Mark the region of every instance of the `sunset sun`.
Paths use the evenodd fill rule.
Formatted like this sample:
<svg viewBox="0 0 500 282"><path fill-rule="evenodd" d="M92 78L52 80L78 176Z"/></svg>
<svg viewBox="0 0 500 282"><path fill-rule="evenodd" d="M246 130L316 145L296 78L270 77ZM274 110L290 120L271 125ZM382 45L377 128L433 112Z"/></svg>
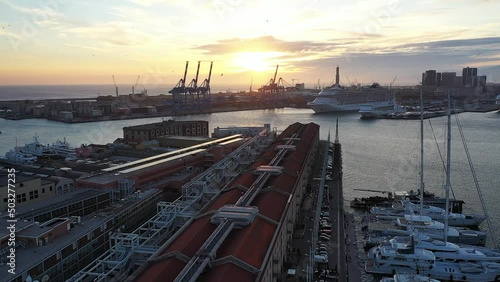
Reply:
<svg viewBox="0 0 500 282"><path fill-rule="evenodd" d="M270 52L241 52L235 54L233 61L234 66L240 69L245 71L249 71L260 72L265 71L270 68L273 64L270 60L278 54Z"/></svg>

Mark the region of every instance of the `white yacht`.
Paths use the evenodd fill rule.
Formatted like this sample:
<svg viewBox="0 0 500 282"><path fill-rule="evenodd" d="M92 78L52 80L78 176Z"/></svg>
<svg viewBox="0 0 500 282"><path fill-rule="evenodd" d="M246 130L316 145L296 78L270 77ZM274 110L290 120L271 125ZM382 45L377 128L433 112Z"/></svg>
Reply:
<svg viewBox="0 0 500 282"><path fill-rule="evenodd" d="M358 89L354 91L347 90L339 86L339 68L337 65L336 72L336 83L329 87L324 88L316 97L314 101L307 104L315 113L334 112L359 111L362 105L371 105L375 108L389 107L393 106L392 95L390 99L386 97L389 91L386 89L382 89L379 84L375 83L368 88Z"/></svg>
<svg viewBox="0 0 500 282"><path fill-rule="evenodd" d="M439 280L431 278L427 276L416 275L412 274L396 274L392 277L388 278L383 278L379 281L382 282L440 282Z"/></svg>
<svg viewBox="0 0 500 282"><path fill-rule="evenodd" d="M378 274L414 274L426 276L436 279L451 281L499 281L500 277L500 264L495 262L461 263L436 261L435 255L430 251L422 249L410 248L399 249L397 246L380 246L372 248L368 253L365 268L366 272Z"/></svg>
<svg viewBox="0 0 500 282"><path fill-rule="evenodd" d="M22 152L17 148L13 149L15 150L11 150L5 154L4 161L15 164L32 165L37 159L37 157L30 154L27 154Z"/></svg>
<svg viewBox="0 0 500 282"><path fill-rule="evenodd" d="M367 273L384 274L415 274L418 268L419 272L425 269L427 270L435 268L436 264L434 254L430 251L422 249L406 250L401 250L394 248L391 246L379 246L371 249L367 254L367 260L365 263L365 269Z"/></svg>
<svg viewBox="0 0 500 282"><path fill-rule="evenodd" d="M392 106L382 107L377 108L372 104L367 104L361 105L359 112L361 115L361 119L367 119L374 118L382 116L387 116L391 114L397 114L404 113L406 112L406 108L402 107L399 103L394 102Z"/></svg>
<svg viewBox="0 0 500 282"><path fill-rule="evenodd" d="M371 232L378 232L383 234L396 236L401 235L410 235L415 231L428 236L433 239L444 240L445 236L445 225L443 223L432 220L429 216L413 215L404 215L404 217L390 216L379 216L372 218L372 221L368 223L368 230ZM456 227L457 228L449 227L446 232L449 242L473 245L479 245L484 246L486 239L486 233L481 231L472 230Z"/></svg>
<svg viewBox="0 0 500 282"><path fill-rule="evenodd" d="M369 210L371 214L380 215L402 216L406 214L420 214L420 210L422 215L428 216L434 220L444 222L446 215L446 211L441 208L429 205L423 205L421 211L419 205L413 203L407 199L406 199L393 203L392 207L373 207ZM482 223L487 218L483 215L473 214L448 213L448 223L450 226L469 227L475 227Z"/></svg>
<svg viewBox="0 0 500 282"><path fill-rule="evenodd" d="M64 137L63 141L59 140L58 140L50 145L49 148L58 154L68 159L76 159L76 148L72 147L71 146L66 140Z"/></svg>
<svg viewBox="0 0 500 282"><path fill-rule="evenodd" d="M448 262L470 262L474 263L479 262L495 262L500 263L500 252L485 248L481 248L470 246L459 246L453 243L438 240L434 240L425 235L415 233L413 236L413 240L411 236L397 236L386 242L386 245L396 246L399 249L411 249L413 244L415 249L425 249L433 252L437 261Z"/></svg>

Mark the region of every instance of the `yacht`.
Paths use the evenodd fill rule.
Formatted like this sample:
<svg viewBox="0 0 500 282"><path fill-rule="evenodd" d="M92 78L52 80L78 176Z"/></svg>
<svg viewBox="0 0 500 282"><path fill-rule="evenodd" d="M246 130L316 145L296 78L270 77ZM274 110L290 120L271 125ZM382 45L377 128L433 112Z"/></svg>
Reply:
<svg viewBox="0 0 500 282"><path fill-rule="evenodd" d="M458 227L448 227L447 229L443 223L433 220L427 216L405 214L404 217L390 216L379 216L372 218L371 222L368 223L367 229L371 232L377 232L386 235L396 236L401 235L411 235L415 230L434 239L443 240L447 237L450 242L464 244L485 246L486 233L481 231L472 230Z"/></svg>
<svg viewBox="0 0 500 282"><path fill-rule="evenodd" d="M439 280L431 278L427 276L416 275L412 274L396 274L392 277L388 278L383 278L379 281L382 282L440 282Z"/></svg>
<svg viewBox="0 0 500 282"><path fill-rule="evenodd" d="M434 240L425 235L416 233L411 236L397 236L385 242L385 245L395 246L399 249L410 249L412 244L414 244L414 248L432 251L435 256L437 261L448 262L470 262L474 263L479 262L493 262L500 263L500 252L485 248L481 248L470 246L459 246L453 243L438 240Z"/></svg>
<svg viewBox="0 0 500 282"><path fill-rule="evenodd" d="M377 83L372 84L370 87L366 88L358 89L354 91L347 90L339 86L339 68L337 65L336 72L336 83L329 87L324 88L316 97L314 101L307 104L315 113L334 112L359 111L362 105L370 105L376 108L389 107L393 106L392 98L387 99L388 90L383 88Z"/></svg>
<svg viewBox="0 0 500 282"><path fill-rule="evenodd" d="M32 165L37 159L37 157L30 154L28 154L21 152L17 147L13 150L11 150L5 154L5 156L3 160L9 163L19 164L28 165Z"/></svg>
<svg viewBox="0 0 500 282"><path fill-rule="evenodd" d="M406 214L420 214L427 216L436 221L444 222L446 216L446 212L444 209L430 205L422 205L421 210L419 205L413 203L407 199L403 199L403 200L396 202L390 207L379 207L375 206L370 209L370 214L382 215L402 216ZM448 213L448 224L452 226L465 227L475 227L482 223L486 218L484 215L474 214Z"/></svg>
<svg viewBox="0 0 500 282"><path fill-rule="evenodd" d="M500 93L498 96L497 94L496 100L496 104L499 108L500 110Z"/></svg>
<svg viewBox="0 0 500 282"><path fill-rule="evenodd" d="M366 119L375 118L383 116L388 116L394 114L398 114L407 112L405 108L399 105L399 103L394 102L392 106L382 107L377 108L372 104L367 104L361 105L359 112L361 115L361 119Z"/></svg>
<svg viewBox="0 0 500 282"><path fill-rule="evenodd" d="M441 262L436 260L436 256L430 251L413 247L401 249L394 245L374 247L368 252L365 267L366 272L378 274L414 274L426 276L436 279L440 279L450 281L499 281L500 277L500 264L493 262L479 262L475 263L465 262L458 263L454 262Z"/></svg>
<svg viewBox="0 0 500 282"><path fill-rule="evenodd" d="M58 140L48 147L59 155L64 157L68 159L76 159L76 148L70 146L70 144L66 141L66 137L62 140L64 141Z"/></svg>

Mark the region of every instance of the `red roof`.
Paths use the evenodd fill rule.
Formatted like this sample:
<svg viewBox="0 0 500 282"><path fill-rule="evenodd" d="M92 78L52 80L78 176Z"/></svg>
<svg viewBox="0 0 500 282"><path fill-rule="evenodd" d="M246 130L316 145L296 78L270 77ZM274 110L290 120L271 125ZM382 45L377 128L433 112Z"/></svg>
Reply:
<svg viewBox="0 0 500 282"><path fill-rule="evenodd" d="M254 200L251 204L259 208L259 213L268 217L278 222L280 221L284 209L288 200L289 196L278 192L273 190L269 190L260 193Z"/></svg>
<svg viewBox="0 0 500 282"><path fill-rule="evenodd" d="M256 281L257 275L242 268L233 263L232 260L237 259L258 269L263 265L266 254L270 248L274 248L272 240L279 225L261 217L265 216L279 223L287 207L288 199L292 193L298 177L297 172L301 171L311 143L319 136L319 126L312 124L307 124L300 132L300 142L296 142L297 151L286 154L281 165L286 169L280 176L271 176L265 187L270 185L286 193L266 189L257 196L250 205L259 207L259 214L250 225L241 229L233 230L227 237L217 252L216 259L229 258L224 263L206 271L200 278L203 281ZM176 250L192 258L215 229L216 225L210 224L210 219L213 213L208 214L195 220L161 253L166 254ZM240 185L249 188L258 177L252 173L254 169L260 165L268 165L277 152L273 149L278 145L283 143L284 138L289 137L301 127L300 123L291 124L279 137L277 141L267 148L252 165L250 169L240 175L237 180L232 183L232 188ZM140 281L172 281L182 270L182 266L186 264L176 259L171 258L151 264L140 276ZM214 211L227 204L234 204L245 192L240 189L236 188L220 193L202 213Z"/></svg>
<svg viewBox="0 0 500 282"><path fill-rule="evenodd" d="M216 228L216 225L210 223L211 214L210 214L195 220L189 225L187 229L174 240L167 249L161 253L164 254L174 251L178 251L190 257L194 256L194 255L199 249Z"/></svg>
<svg viewBox="0 0 500 282"><path fill-rule="evenodd" d="M216 267L202 275L199 280L202 281L207 282L236 281L256 281L257 275L250 272L232 263L227 263L229 264L224 264Z"/></svg>
<svg viewBox="0 0 500 282"><path fill-rule="evenodd" d="M257 217L252 224L241 229L232 231L222 245L217 254L217 258L222 258L231 255L257 268L260 268L273 237L276 227L277 226L261 218ZM226 282L230 280L222 280Z"/></svg>
<svg viewBox="0 0 500 282"><path fill-rule="evenodd" d="M226 204L235 204L239 198L243 195L245 191L238 188L233 188L233 189L221 192L217 198L213 200L215 201L206 209L206 211L217 210Z"/></svg>
<svg viewBox="0 0 500 282"><path fill-rule="evenodd" d="M139 282L146 281L144 282L157 281L174 281L176 277L182 270L187 264L173 257L165 259L159 261L148 266L146 270L138 275L134 280Z"/></svg>
<svg viewBox="0 0 500 282"><path fill-rule="evenodd" d="M287 171L286 169L284 173L283 173L279 176L275 178L271 178L271 181L268 183L272 186L276 187L276 188L288 193L292 193L293 190L296 182L296 176L295 174L291 175L292 174L286 173Z"/></svg>

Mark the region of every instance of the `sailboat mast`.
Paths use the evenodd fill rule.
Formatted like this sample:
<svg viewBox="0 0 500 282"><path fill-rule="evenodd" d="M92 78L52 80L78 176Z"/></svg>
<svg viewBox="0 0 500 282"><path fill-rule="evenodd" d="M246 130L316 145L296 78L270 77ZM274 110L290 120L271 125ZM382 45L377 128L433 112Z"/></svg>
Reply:
<svg viewBox="0 0 500 282"><path fill-rule="evenodd" d="M450 174L450 168L451 160L450 162L451 150L451 92L449 89L448 94L448 103L447 124L448 122L447 131L447 156L446 175L445 194L446 198L445 211L445 222L444 237L446 243L447 241L448 228L449 208L449 192L451 179Z"/></svg>
<svg viewBox="0 0 500 282"><path fill-rule="evenodd" d="M421 141L420 148L420 179L420 215L422 215L423 204L424 192L424 179L423 175L424 167L424 150L423 146L424 144L423 117L424 113L423 92L423 87L421 87L420 90L420 112L421 110L420 117L420 137Z"/></svg>

